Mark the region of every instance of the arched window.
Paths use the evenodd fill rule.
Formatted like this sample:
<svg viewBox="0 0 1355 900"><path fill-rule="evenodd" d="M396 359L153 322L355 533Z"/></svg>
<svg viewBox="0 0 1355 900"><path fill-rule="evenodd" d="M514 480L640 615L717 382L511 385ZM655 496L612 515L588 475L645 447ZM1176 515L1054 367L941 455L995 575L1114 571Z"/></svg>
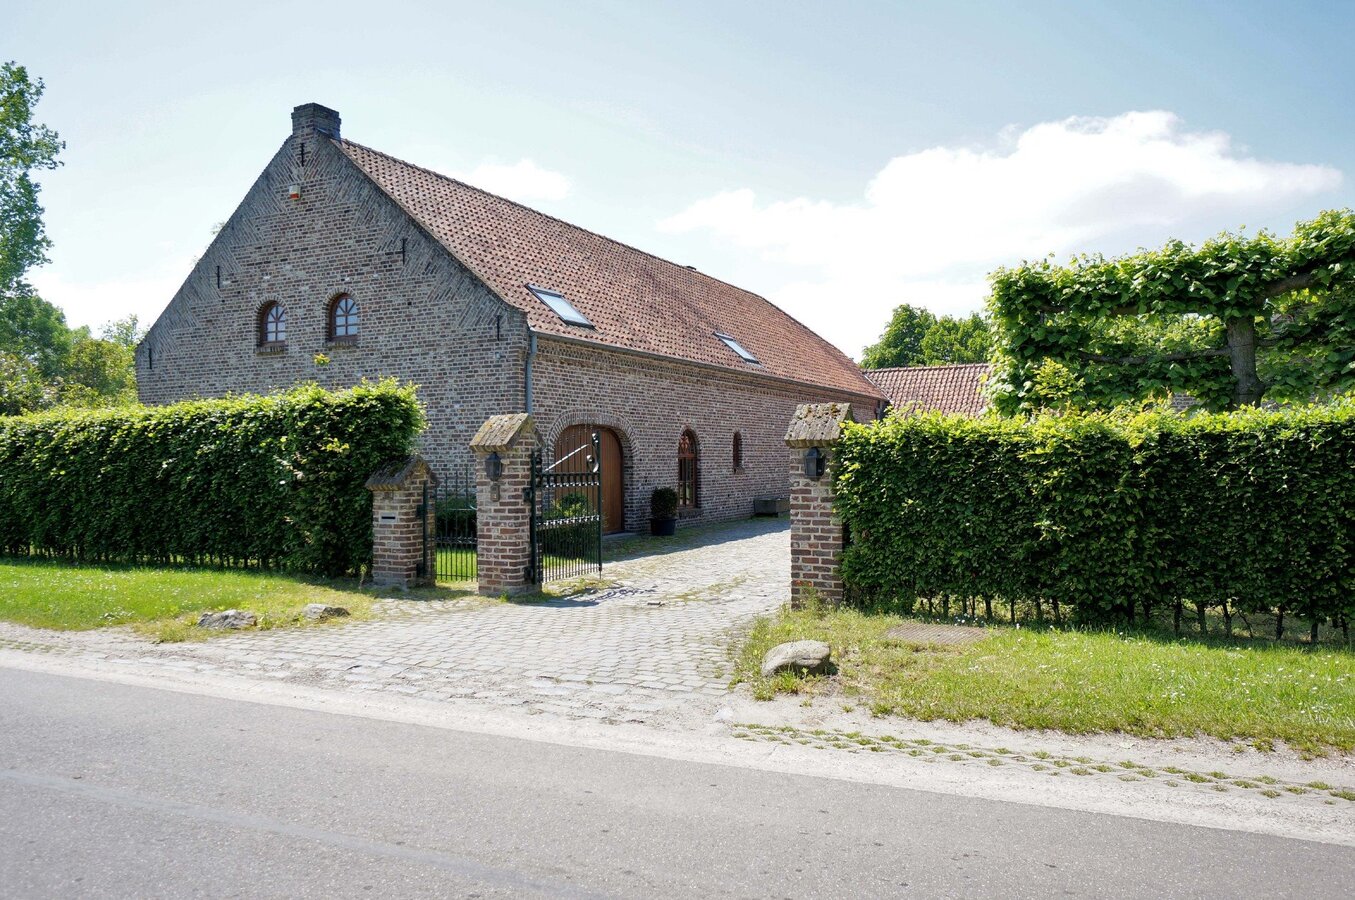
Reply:
<svg viewBox="0 0 1355 900"><path fill-rule="evenodd" d="M678 452L678 485L677 489L680 508L695 508L699 506L699 450L696 436L691 429L685 429L680 438Z"/></svg>
<svg viewBox="0 0 1355 900"><path fill-rule="evenodd" d="M328 340L339 342L350 342L356 340L359 330L359 320L358 307L355 300L347 294L340 294L330 302L328 317Z"/></svg>
<svg viewBox="0 0 1355 900"><path fill-rule="evenodd" d="M282 345L286 340L286 317L285 310L277 302L270 302L260 310L258 328L258 337L259 345L264 347Z"/></svg>
<svg viewBox="0 0 1355 900"><path fill-rule="evenodd" d="M732 467L734 472L739 472L743 470L743 443L740 431L735 431L732 438Z"/></svg>

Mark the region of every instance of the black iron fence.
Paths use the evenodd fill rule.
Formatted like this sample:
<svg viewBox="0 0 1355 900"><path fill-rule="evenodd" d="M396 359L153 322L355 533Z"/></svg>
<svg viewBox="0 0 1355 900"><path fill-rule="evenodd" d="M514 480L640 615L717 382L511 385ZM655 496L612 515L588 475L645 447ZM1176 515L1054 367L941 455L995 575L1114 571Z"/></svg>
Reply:
<svg viewBox="0 0 1355 900"><path fill-rule="evenodd" d="M425 488L425 503L433 504L435 523L435 577L440 582L474 581L477 576L477 515L474 471L467 466L453 472L434 488Z"/></svg>
<svg viewBox="0 0 1355 900"><path fill-rule="evenodd" d="M599 436L594 432L589 443L567 451L547 466L539 450L532 455L531 501L533 509L531 535L533 577L537 584L601 573L602 544L602 474ZM580 456L584 456L584 465L578 465Z"/></svg>

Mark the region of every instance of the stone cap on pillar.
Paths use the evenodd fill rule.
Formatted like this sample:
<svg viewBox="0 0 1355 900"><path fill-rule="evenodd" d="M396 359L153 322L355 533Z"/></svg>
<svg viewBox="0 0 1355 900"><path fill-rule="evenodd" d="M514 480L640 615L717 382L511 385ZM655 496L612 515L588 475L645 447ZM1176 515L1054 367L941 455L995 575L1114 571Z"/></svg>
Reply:
<svg viewBox="0 0 1355 900"><path fill-rule="evenodd" d="M421 456L415 455L387 464L375 472L366 480L366 487L372 491L395 491L404 489L418 476L424 476L430 485L437 486L438 478L426 461Z"/></svg>
<svg viewBox="0 0 1355 900"><path fill-rule="evenodd" d="M473 451L481 453L504 452L510 449L516 442L520 435L527 433L534 433L535 427L530 414L524 413L492 415L481 426L470 442L470 446Z"/></svg>
<svg viewBox="0 0 1355 900"><path fill-rule="evenodd" d="M851 409L849 403L817 403L799 405L786 433L785 442L789 447L802 448L831 445L839 440L843 423L850 419Z"/></svg>

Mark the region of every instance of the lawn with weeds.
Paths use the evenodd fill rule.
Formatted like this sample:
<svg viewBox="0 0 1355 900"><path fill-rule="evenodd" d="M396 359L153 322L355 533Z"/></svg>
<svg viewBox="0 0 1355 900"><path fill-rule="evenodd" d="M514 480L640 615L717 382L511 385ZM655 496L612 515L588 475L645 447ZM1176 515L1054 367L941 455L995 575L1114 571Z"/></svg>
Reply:
<svg viewBox="0 0 1355 900"><path fill-rule="evenodd" d="M356 589L355 582L309 580L280 574L232 570L181 568L156 568L114 565L80 565L62 561L0 559L0 619L34 627L67 630L81 630L129 624L162 641L184 640L207 636L205 631L194 626L200 613L235 608L255 613L260 629L305 623L300 612L310 602L346 607L353 617L364 617L370 610L372 595Z"/></svg>
<svg viewBox="0 0 1355 900"><path fill-rule="evenodd" d="M737 659L735 681L748 681L759 698L779 693L816 693L823 689L824 679L781 675L764 680L758 671L765 651L786 640L817 639L830 643L842 692L855 696L876 714L957 721L984 719L1005 727L1054 729L1072 733L1119 732L1148 737L1211 736L1227 740L1247 740L1259 747L1282 740L1305 754L1355 750L1355 654L1339 649L1304 649L1283 645L1193 641L1143 633L994 627L992 636L977 643L953 647L921 646L886 638L885 631L908 620L898 616L812 607L758 620Z"/></svg>

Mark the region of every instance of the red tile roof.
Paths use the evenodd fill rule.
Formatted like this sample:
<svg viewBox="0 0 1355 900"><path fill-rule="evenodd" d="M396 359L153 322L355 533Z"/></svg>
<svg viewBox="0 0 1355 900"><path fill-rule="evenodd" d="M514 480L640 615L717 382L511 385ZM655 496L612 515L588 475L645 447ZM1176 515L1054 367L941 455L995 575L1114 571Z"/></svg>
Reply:
<svg viewBox="0 0 1355 900"><path fill-rule="evenodd" d="M937 411L977 416L987 408L988 402L980 392L981 383L991 371L991 364L982 363L877 369L864 371L865 376L880 388L888 398L892 407L899 410L926 411Z"/></svg>
<svg viewBox="0 0 1355 900"><path fill-rule="evenodd" d="M341 151L463 264L507 302L524 312L532 331L648 353L877 397L879 392L844 353L762 297L455 180L346 140L334 141ZM592 329L568 325L528 289L529 284L560 293L596 327ZM728 334L759 359L760 366L744 362L715 333Z"/></svg>

